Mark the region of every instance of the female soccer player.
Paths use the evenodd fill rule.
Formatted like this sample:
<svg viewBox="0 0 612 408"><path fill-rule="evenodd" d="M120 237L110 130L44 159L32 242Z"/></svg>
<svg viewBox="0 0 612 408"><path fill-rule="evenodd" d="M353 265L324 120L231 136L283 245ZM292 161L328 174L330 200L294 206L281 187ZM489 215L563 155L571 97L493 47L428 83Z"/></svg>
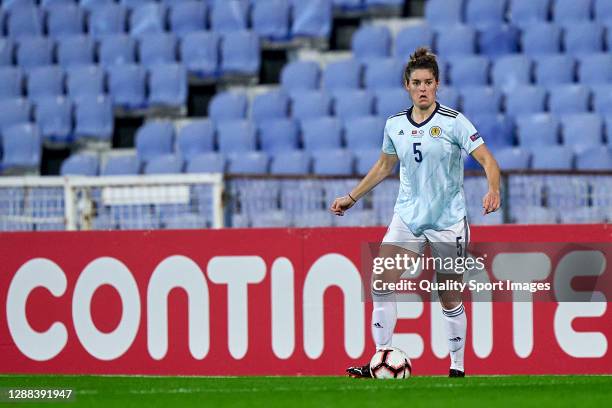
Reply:
<svg viewBox="0 0 612 408"><path fill-rule="evenodd" d="M423 253L428 242L434 257L463 257L469 241L469 229L466 219L466 208L463 187L463 164L461 149L472 155L485 170L489 188L482 201L484 214L496 211L500 206L500 175L497 163L473 125L464 115L437 102L436 93L439 86L439 70L435 55L426 48L418 48L412 56L404 71L404 84L412 100L412 107L388 118L385 126L381 155L368 173L353 190L345 196L336 198L329 209L336 215L341 216L392 172L399 159L400 165L400 186L393 217L379 250L378 257L391 258L407 256L414 260ZM439 293L451 359L449 377L463 377L465 372L463 361L467 322L459 291L447 290ZM372 289L373 302L372 333L378 349L391 346L391 340L397 318L396 300L394 291ZM352 377L370 377L369 364L359 367L351 367L346 371ZM404 271L397 268L384 270L382 281L396 282ZM437 270L438 282L446 272L445 280L462 280L462 274Z"/></svg>

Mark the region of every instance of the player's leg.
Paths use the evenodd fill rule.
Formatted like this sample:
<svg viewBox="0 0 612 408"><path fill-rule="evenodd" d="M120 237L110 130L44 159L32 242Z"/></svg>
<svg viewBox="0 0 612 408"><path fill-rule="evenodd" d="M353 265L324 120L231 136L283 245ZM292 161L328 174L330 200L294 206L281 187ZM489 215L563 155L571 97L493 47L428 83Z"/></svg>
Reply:
<svg viewBox="0 0 612 408"><path fill-rule="evenodd" d="M375 342L377 350L382 348L391 346L391 341L397 318L397 311L395 291L385 289L387 283L397 283L405 269L394 266L385 269L379 274L373 273L370 285L373 303L372 319L371 320L372 336ZM422 253L425 243L425 237L415 237L409 229L395 214L380 247L377 256L383 259L396 259L398 254L402 260L405 256L412 261ZM369 362L362 366L351 367L347 369L348 376L370 378Z"/></svg>
<svg viewBox="0 0 612 408"><path fill-rule="evenodd" d="M467 319L463 305L461 293L456 284L463 282L463 271L460 267L450 270L438 269L436 275L437 281L449 289L438 291L439 300L442 308L444 324L447 336L451 362L449 376L454 377L463 377L465 372L464 363L464 356L467 328ZM432 254L436 257L457 259L466 257L466 250L469 239L469 227L465 219L443 231L438 231L427 234L432 246Z"/></svg>

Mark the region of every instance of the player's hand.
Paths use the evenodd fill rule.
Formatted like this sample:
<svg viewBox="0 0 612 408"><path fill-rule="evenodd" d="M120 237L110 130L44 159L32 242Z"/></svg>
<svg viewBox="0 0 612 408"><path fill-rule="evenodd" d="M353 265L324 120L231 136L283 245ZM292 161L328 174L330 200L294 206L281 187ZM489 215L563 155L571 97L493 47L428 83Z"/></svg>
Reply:
<svg viewBox="0 0 612 408"><path fill-rule="evenodd" d="M345 211L351 208L355 203L348 195L340 197L335 199L330 208L330 211L334 214L339 216L343 216Z"/></svg>
<svg viewBox="0 0 612 408"><path fill-rule="evenodd" d="M499 191L490 191L485 194L482 201L483 205L483 215L496 211L500 208L501 200Z"/></svg>

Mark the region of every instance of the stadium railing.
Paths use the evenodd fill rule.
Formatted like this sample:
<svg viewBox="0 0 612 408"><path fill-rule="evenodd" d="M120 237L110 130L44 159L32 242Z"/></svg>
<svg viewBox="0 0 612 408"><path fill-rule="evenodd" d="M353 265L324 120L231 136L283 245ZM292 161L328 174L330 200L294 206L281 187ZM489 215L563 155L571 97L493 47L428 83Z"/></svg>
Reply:
<svg viewBox="0 0 612 408"><path fill-rule="evenodd" d="M327 210L334 198L345 194L353 188L360 178L351 176L288 176L201 174L92 177L73 176L63 177L0 177L0 231L159 229L242 227L372 226L389 224L399 186L399 178L388 178L354 206L347 217L335 217ZM481 201L488 188L486 179L481 171L465 171L464 187L471 224L533 223L597 223L612 222L612 171L532 171L506 171L502 173L502 210L486 216L482 215Z"/></svg>

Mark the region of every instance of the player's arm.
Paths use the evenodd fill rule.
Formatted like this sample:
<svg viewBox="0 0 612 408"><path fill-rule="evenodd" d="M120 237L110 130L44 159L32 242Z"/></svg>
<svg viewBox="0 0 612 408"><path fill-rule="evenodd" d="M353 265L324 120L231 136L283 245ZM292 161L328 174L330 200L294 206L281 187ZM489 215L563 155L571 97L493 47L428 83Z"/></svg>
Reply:
<svg viewBox="0 0 612 408"><path fill-rule="evenodd" d="M485 214L498 210L501 204L500 191L500 169L495 159L492 154L486 146L483 144L472 151L471 155L483 168L485 171L488 183L489 189L483 198L483 209Z"/></svg>
<svg viewBox="0 0 612 408"><path fill-rule="evenodd" d="M350 208L361 198L392 173L393 170L398 161L397 155L393 154L381 153L379 158L369 171L367 175L360 181L358 185L345 196L339 197L335 199L330 208L330 211L336 215L342 216L346 210Z"/></svg>

